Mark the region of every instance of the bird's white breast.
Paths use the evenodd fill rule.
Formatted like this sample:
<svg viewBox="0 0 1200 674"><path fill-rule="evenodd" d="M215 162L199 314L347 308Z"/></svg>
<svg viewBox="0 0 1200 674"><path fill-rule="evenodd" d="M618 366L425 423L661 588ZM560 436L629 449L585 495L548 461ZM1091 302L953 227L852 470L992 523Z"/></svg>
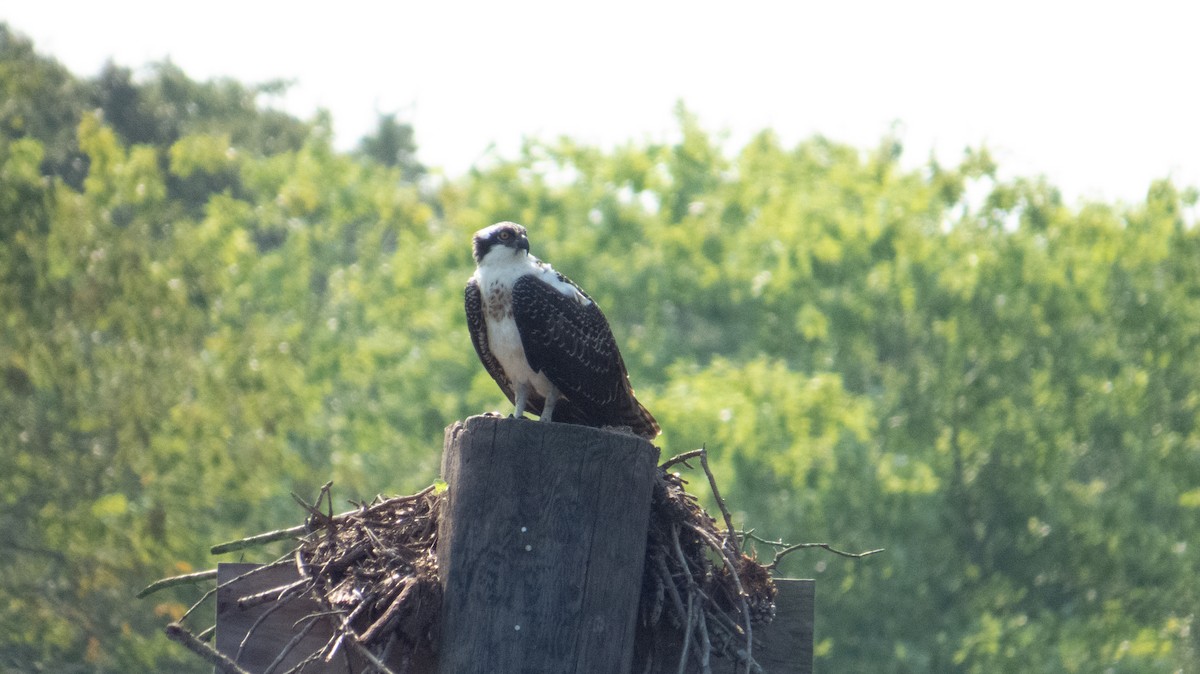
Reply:
<svg viewBox="0 0 1200 674"><path fill-rule="evenodd" d="M481 292L489 348L515 387L525 382L545 398L554 386L541 372L535 372L529 364L513 314L512 303L512 289L518 279L529 274L535 275L554 289L583 303L591 303L574 286L561 280L551 267L524 253L505 248L490 252L476 269L474 276Z"/></svg>

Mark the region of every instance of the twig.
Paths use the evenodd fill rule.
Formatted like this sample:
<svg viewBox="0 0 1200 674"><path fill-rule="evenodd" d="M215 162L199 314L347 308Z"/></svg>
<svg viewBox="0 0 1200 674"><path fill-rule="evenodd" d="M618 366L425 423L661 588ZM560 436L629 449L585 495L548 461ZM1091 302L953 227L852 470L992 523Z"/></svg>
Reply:
<svg viewBox="0 0 1200 674"><path fill-rule="evenodd" d="M213 579L218 575L215 569L176 576L159 580L149 585L138 593L136 597L140 599L160 590L170 587Z"/></svg>
<svg viewBox="0 0 1200 674"><path fill-rule="evenodd" d="M191 614L209 598L215 595L217 591L215 587L209 590L186 611L184 613L177 622L182 624L187 618Z"/></svg>
<svg viewBox="0 0 1200 674"><path fill-rule="evenodd" d="M295 537L308 533L312 530L308 524L304 524L284 529L277 530L223 543L213 546L210 550L210 554L217 555L241 550ZM382 500L376 505L387 505L395 502L414 501L426 495L434 489L432 485L415 494ZM340 522L351 516L361 515L367 507L366 504L360 504L356 509L344 512L334 516L333 519ZM302 505L308 512L312 513L312 506L302 501Z"/></svg>
<svg viewBox="0 0 1200 674"><path fill-rule="evenodd" d="M687 525L721 555L735 585L737 593L737 600L740 604L743 619L744 639L746 646L746 663L745 672L749 674L751 670L753 640L750 611L737 569L737 560L741 558L740 552L738 558L731 559L729 553L719 541L713 540L709 533L689 522Z"/></svg>
<svg viewBox="0 0 1200 674"><path fill-rule="evenodd" d="M711 674L711 667L710 663L712 647L706 619L706 611L699 611L697 630L700 635L702 644L700 662L701 670L703 674Z"/></svg>
<svg viewBox="0 0 1200 674"><path fill-rule="evenodd" d="M286 562L286 557L266 565L256 567L231 579L228 580L209 590L182 615L177 622L182 624L187 618L192 613L208 599L216 594L218 589L225 587L237 581L265 570L277 567Z"/></svg>
<svg viewBox="0 0 1200 674"><path fill-rule="evenodd" d="M365 646L356 639L352 637L347 640L353 650L366 659L375 668L382 674L396 674L391 669L376 656Z"/></svg>
<svg viewBox="0 0 1200 674"><path fill-rule="evenodd" d="M275 611L289 603L292 597L287 598L274 604L269 607L253 622L241 641L234 660L239 662L246 647L252 636L261 624L272 615Z"/></svg>
<svg viewBox="0 0 1200 674"><path fill-rule="evenodd" d="M319 497L316 505L307 503L303 498L293 492L291 495L294 501L302 507L309 515L309 520L306 524L312 532L324 525L329 529L329 533L332 537L334 523L331 517L322 512L319 507L320 503Z"/></svg>
<svg viewBox="0 0 1200 674"><path fill-rule="evenodd" d="M689 584L689 591L687 594L687 603L686 618L684 622L683 631L684 638L680 653L679 663L677 669L677 674L685 674L687 661L690 650L691 635L697 620L696 615L695 592L691 591L693 589L694 581L689 572L688 576ZM675 540L677 550L679 550L677 536ZM686 565L686 558L682 558L682 552L680 552L682 560Z"/></svg>
<svg viewBox="0 0 1200 674"><path fill-rule="evenodd" d="M347 637L346 633L338 629L335 635L329 640L323 648L324 655L322 659L327 664L332 663L333 658L337 655L340 650L341 645Z"/></svg>
<svg viewBox="0 0 1200 674"><path fill-rule="evenodd" d="M801 543L788 546L785 548L776 552L774 559L770 564L766 565L766 569L773 571L776 569L780 561L787 555L797 550L812 548L820 548L840 556L855 559L860 559L886 551L882 548L856 553L852 553L843 551L833 548L830 544L822 543Z"/></svg>
<svg viewBox="0 0 1200 674"><path fill-rule="evenodd" d="M176 621L166 625L165 632L167 637L179 643L189 650L204 659L225 674L249 674L226 656L207 644L198 639Z"/></svg>
<svg viewBox="0 0 1200 674"><path fill-rule="evenodd" d="M675 607L677 614L682 618L685 614L685 609L672 575L667 565L665 555L658 558L660 573L663 577L664 583ZM685 565L684 572L687 573L686 563L686 559L682 560Z"/></svg>
<svg viewBox="0 0 1200 674"><path fill-rule="evenodd" d="M308 533L308 525L299 525L290 528L273 531L219 544L210 548L210 554L218 555L263 545L273 542L293 538Z"/></svg>
<svg viewBox="0 0 1200 674"><path fill-rule="evenodd" d="M302 578L298 580L288 584L272 588L253 594L241 597L237 601L238 607L244 609L263 603L270 601L280 601L287 597L296 590L309 583L309 578Z"/></svg>
<svg viewBox="0 0 1200 674"><path fill-rule="evenodd" d="M215 634L216 625L214 624L195 635L197 639L203 642L207 642L211 640Z"/></svg>
<svg viewBox="0 0 1200 674"><path fill-rule="evenodd" d="M756 535L754 529L736 532L745 540L751 540L778 548L786 547L789 545L781 540L772 541Z"/></svg>
<svg viewBox="0 0 1200 674"><path fill-rule="evenodd" d="M706 448L702 448L702 452L699 456L703 469L706 475L713 495L725 520L726 526L726 540L732 547L735 554L735 558L740 559L742 555L740 547L737 542L735 531L733 524L731 515L726 504L720 494L715 478L708 464Z"/></svg>
<svg viewBox="0 0 1200 674"><path fill-rule="evenodd" d="M661 470L665 471L670 467L677 464L682 463L690 468L691 466L686 463L687 461L702 455L706 450L702 448L682 453L671 458L666 461L659 466Z"/></svg>
<svg viewBox="0 0 1200 674"><path fill-rule="evenodd" d="M272 674L298 644L306 637L309 632L318 621L312 620L307 623L281 650L274 660L263 670L263 674Z"/></svg>
<svg viewBox="0 0 1200 674"><path fill-rule="evenodd" d="M680 652L680 658L677 670L678 674L685 672L687 659L690 650L691 634L696 622L696 606L695 601L697 586L686 556L683 552L679 539L679 524L673 524L670 528L672 545L687 582L687 604L686 611L681 613L681 625L684 639ZM670 586L678 608L683 609L673 578L669 576Z"/></svg>
<svg viewBox="0 0 1200 674"><path fill-rule="evenodd" d="M413 581L407 583L378 620L373 623L359 638L363 643L369 643L393 622L405 605L418 584Z"/></svg>
<svg viewBox="0 0 1200 674"><path fill-rule="evenodd" d="M302 671L310 664L316 661L319 657L321 650L316 650L284 673L285 674L297 674ZM346 671L350 671L348 668Z"/></svg>

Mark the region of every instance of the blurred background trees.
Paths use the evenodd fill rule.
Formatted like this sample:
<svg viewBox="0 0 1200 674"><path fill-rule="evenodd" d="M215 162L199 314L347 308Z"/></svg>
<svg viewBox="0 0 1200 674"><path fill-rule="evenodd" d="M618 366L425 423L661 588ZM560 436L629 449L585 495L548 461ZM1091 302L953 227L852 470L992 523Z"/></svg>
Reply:
<svg viewBox="0 0 1200 674"><path fill-rule="evenodd" d="M1155 182L1142 203L1066 205L1051 185L1030 179L1001 180L986 150L968 150L958 165L905 168L894 137L864 151L818 137L787 148L767 130L731 153L681 107L677 141L600 149L565 140L528 142L518 157L492 157L463 178L425 180L412 129L392 113L350 154L332 148L328 119L296 120L263 104L281 83L194 82L168 62L139 75L113 64L93 79L76 78L7 27L0 26L0 519L9 541L0 550L0 668L13 671L204 671L158 632L197 596L185 589L135 601L132 594L155 578L213 565L209 544L298 522L289 492L309 495L330 478L341 499L414 491L435 479L444 426L467 415L508 406L473 355L460 313L471 231L504 218L527 224L537 253L589 289L612 320L640 396L662 422L665 456L705 444L739 521L762 536L888 551L858 562L814 552L789 557L784 573L819 578L818 657L823 671L1196 672L1200 526L1200 251L1195 190Z"/></svg>

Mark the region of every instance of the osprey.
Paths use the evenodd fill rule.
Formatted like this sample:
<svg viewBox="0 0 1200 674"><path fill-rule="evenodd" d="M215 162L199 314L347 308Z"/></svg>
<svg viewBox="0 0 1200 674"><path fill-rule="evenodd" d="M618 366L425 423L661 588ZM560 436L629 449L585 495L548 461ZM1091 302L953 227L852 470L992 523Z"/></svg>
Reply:
<svg viewBox="0 0 1200 674"><path fill-rule="evenodd" d="M528 410L542 419L599 427L606 426L628 427L639 436L653 439L661 430L654 418L635 398L623 360L605 316L592 299L578 286L530 253L526 229L516 223L502 222L475 232L472 248L477 266L465 289L465 308L472 342L485 367L515 407L514 417L521 418Z"/></svg>

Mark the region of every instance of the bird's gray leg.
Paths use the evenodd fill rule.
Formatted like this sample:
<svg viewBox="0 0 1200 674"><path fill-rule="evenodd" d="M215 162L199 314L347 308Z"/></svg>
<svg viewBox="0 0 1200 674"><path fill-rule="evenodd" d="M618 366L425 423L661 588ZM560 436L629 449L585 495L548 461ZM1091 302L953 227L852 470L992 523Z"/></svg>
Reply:
<svg viewBox="0 0 1200 674"><path fill-rule="evenodd" d="M557 387L551 386L544 403L542 412L539 420L547 422L552 421L552 416L554 408L561 396L560 392Z"/></svg>
<svg viewBox="0 0 1200 674"><path fill-rule="evenodd" d="M513 416L515 418L523 418L527 407L530 388L529 384L525 382L515 384L515 410Z"/></svg>

